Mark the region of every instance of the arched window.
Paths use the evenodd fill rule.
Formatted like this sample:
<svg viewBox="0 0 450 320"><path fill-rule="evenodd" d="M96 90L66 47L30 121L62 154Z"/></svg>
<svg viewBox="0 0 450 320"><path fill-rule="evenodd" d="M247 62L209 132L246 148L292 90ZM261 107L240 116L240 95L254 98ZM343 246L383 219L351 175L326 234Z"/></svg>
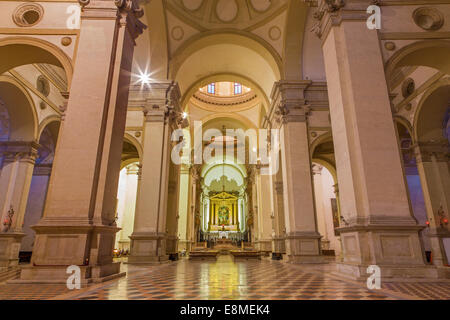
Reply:
<svg viewBox="0 0 450 320"><path fill-rule="evenodd" d="M235 95L242 94L242 85L239 83L234 83L234 93Z"/></svg>
<svg viewBox="0 0 450 320"><path fill-rule="evenodd" d="M209 84L207 88L207 92L210 94L215 94L215 83L210 83L212 84Z"/></svg>

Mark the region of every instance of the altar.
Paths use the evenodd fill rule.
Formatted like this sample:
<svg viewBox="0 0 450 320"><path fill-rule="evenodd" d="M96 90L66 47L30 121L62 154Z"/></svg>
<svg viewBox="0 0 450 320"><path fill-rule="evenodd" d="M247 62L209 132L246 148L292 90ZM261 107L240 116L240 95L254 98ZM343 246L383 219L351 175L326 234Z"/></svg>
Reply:
<svg viewBox="0 0 450 320"><path fill-rule="evenodd" d="M220 235L222 235L228 238L228 233L225 232L235 231L233 232L239 231L238 199L235 195L224 191L210 197L209 206L210 204L209 212L208 227L208 231L211 232L217 231L218 232L224 232ZM220 239L223 236L219 236Z"/></svg>

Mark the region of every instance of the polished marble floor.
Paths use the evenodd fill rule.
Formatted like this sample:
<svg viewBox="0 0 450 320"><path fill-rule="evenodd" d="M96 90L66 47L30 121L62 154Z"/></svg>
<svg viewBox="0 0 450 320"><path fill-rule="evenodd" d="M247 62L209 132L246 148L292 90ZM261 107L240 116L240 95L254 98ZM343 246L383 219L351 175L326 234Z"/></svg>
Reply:
<svg viewBox="0 0 450 320"><path fill-rule="evenodd" d="M88 300L147 299L151 300L170 299L213 299L217 300L240 299L282 299L295 300L299 299L380 300L415 299L441 299L450 300L450 282L410 282L382 283L381 290L368 290L364 283L343 279L331 273L334 269L334 263L322 265L295 265L267 259L260 261L234 262L230 256L220 256L219 260L214 262L195 262L184 259L167 264L154 266L134 266L122 264L128 276L99 284L94 284L79 290L69 290L63 285L11 284L0 285L0 299L67 299Z"/></svg>

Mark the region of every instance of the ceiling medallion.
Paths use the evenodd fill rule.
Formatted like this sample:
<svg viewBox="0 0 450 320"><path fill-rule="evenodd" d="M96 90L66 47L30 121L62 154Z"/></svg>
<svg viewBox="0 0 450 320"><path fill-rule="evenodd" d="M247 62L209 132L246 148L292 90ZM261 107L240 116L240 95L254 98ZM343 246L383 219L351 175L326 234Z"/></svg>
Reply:
<svg viewBox="0 0 450 320"><path fill-rule="evenodd" d="M430 7L423 7L416 9L413 13L413 18L415 23L421 28L428 31L434 31L438 30L442 27L444 22L444 18L441 12L434 8Z"/></svg>
<svg viewBox="0 0 450 320"><path fill-rule="evenodd" d="M14 10L12 18L15 24L21 27L28 27L33 26L39 23L43 17L44 11L43 7L36 3L26 3L21 5L20 5Z"/></svg>
<svg viewBox="0 0 450 320"><path fill-rule="evenodd" d="M219 0L216 5L216 13L218 18L223 22L230 22L234 20L237 16L239 9L237 4L235 0Z"/></svg>
<svg viewBox="0 0 450 320"><path fill-rule="evenodd" d="M176 26L172 28L171 32L171 36L174 40L178 41L183 39L184 35L184 31L182 27L180 26Z"/></svg>
<svg viewBox="0 0 450 320"><path fill-rule="evenodd" d="M268 34L271 40L278 40L281 36L281 31L279 27L277 26L273 26L269 29Z"/></svg>
<svg viewBox="0 0 450 320"><path fill-rule="evenodd" d="M272 3L272 0L250 0L251 4L254 10L259 12L263 12L267 11L270 7Z"/></svg>
<svg viewBox="0 0 450 320"><path fill-rule="evenodd" d="M203 2L203 0L182 0L182 3L185 8L191 11L194 11L200 8Z"/></svg>

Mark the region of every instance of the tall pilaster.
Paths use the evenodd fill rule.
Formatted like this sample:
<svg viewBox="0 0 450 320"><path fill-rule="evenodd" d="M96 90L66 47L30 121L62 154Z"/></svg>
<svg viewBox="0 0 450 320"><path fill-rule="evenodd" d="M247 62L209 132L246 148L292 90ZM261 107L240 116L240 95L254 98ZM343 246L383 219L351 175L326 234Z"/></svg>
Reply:
<svg viewBox="0 0 450 320"><path fill-rule="evenodd" d="M131 236L131 254L128 260L129 263L157 263L169 260L166 252L167 236L167 218L169 183L171 156L171 135L175 125L179 120L179 101L180 95L178 85L171 82L155 82L148 85L148 96L145 108L145 119L143 137L142 173L139 184L135 217L134 230Z"/></svg>
<svg viewBox="0 0 450 320"><path fill-rule="evenodd" d="M0 142L0 149L3 154L3 167L0 177L0 215L1 219L0 232L0 268L14 266L18 264L21 241L25 235L22 231L23 223L33 171L39 145L34 142L20 142L13 141L9 142Z"/></svg>
<svg viewBox="0 0 450 320"><path fill-rule="evenodd" d="M200 205L201 183L201 179L200 175L201 167L198 165L192 165L190 171L191 177L191 181L189 195L190 201L188 221L188 234L190 238L195 243L199 241L199 234L201 226L200 215Z"/></svg>
<svg viewBox="0 0 450 320"><path fill-rule="evenodd" d="M189 169L188 165L183 164L181 167L180 172L179 195L179 205L178 210L179 214L178 225L178 232L179 250L183 250L190 251L192 241L189 237L189 221L188 217L189 213L189 194L190 178Z"/></svg>
<svg viewBox="0 0 450 320"><path fill-rule="evenodd" d="M363 278L367 276L366 270L369 265L379 265L383 278L396 277L422 277L430 275L425 267L418 233L421 228L413 217L410 209L391 110L378 34L377 30L369 30L366 23L368 16L365 11L372 1L360 0L342 0L326 1L320 0L315 16L319 20L315 28L316 34L321 37L327 78L329 101L340 196L341 213L344 223L339 229L343 248L343 263L338 264L338 271L354 278Z"/></svg>
<svg viewBox="0 0 450 320"><path fill-rule="evenodd" d="M137 0L108 1L92 0L82 0L81 24L76 61L65 118L60 130L43 218L33 229L36 231L36 238L30 267L22 269L21 281L56 281L65 282L67 278L66 269L69 265L81 266L81 282L100 281L119 274L120 263L113 263L112 252L116 233L118 229L115 224L115 211L118 181L127 108L128 90L133 53L135 44L134 40L143 30L144 26L138 19L144 12L138 8Z"/></svg>
<svg viewBox="0 0 450 320"><path fill-rule="evenodd" d="M273 227L272 236L272 254L274 258L281 259L282 255L286 253L285 238L286 226L285 228L284 204L282 174L281 169L274 175L270 176L272 181L273 213L272 218L273 222L272 223Z"/></svg>
<svg viewBox="0 0 450 320"><path fill-rule="evenodd" d="M308 116L308 107L305 103L304 90L310 85L311 81L283 81L276 82L272 91L273 111L272 115L280 128L281 160L284 201L284 208L286 228L286 252L291 262L308 263L322 262L320 246L320 235L317 230L311 170L311 162L309 148L307 114Z"/></svg>
<svg viewBox="0 0 450 320"><path fill-rule="evenodd" d="M450 264L450 243L446 243L446 239L450 239L450 210L450 177L449 168L450 154L448 140L440 141L436 141L427 143L422 142L414 146L417 166L421 182L430 229L428 234L430 238L432 253L432 260L434 265L440 267Z"/></svg>
<svg viewBox="0 0 450 320"><path fill-rule="evenodd" d="M256 244L258 250L262 252L269 253L272 251L272 218L271 220L272 212L272 206L270 194L271 190L270 181L270 175L261 175L261 170L257 165L256 174L256 182L257 188L256 188L258 208L259 213L257 216L258 221L257 226L258 239Z"/></svg>
<svg viewBox="0 0 450 320"><path fill-rule="evenodd" d="M170 162L169 169L169 177L167 202L167 243L166 252L172 259L177 260L178 258L178 235L179 203L179 194L180 172L180 166Z"/></svg>

